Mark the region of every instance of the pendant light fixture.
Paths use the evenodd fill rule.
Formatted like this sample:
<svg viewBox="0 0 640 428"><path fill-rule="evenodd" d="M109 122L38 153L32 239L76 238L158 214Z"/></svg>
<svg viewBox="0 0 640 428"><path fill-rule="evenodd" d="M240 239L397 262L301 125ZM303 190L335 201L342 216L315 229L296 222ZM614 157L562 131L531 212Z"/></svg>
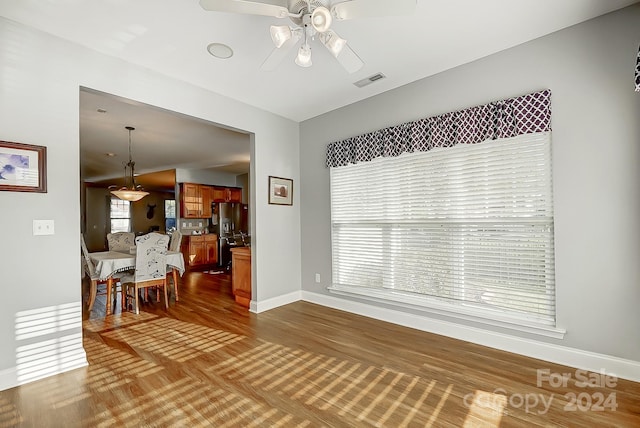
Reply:
<svg viewBox="0 0 640 428"><path fill-rule="evenodd" d="M135 181L134 170L135 163L132 159L131 150L131 131L135 130L135 127L127 126L124 128L127 129L129 133L129 160L125 167L124 180L125 181L124 186L116 190L111 191L112 194L120 199L132 202L138 201L149 194L148 192L144 191L140 185L136 185ZM115 187L114 185L109 187Z"/></svg>

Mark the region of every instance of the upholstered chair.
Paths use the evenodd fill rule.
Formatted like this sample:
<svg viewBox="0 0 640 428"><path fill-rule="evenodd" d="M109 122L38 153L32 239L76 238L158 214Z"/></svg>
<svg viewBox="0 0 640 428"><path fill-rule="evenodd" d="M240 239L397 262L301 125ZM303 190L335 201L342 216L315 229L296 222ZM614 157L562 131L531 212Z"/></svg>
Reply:
<svg viewBox="0 0 640 428"><path fill-rule="evenodd" d="M170 251L174 251L179 252L180 250L181 243L182 239L182 233L178 230L176 230L171 233L169 248Z"/></svg>
<svg viewBox="0 0 640 428"><path fill-rule="evenodd" d="M139 315L139 290L151 287L162 287L164 293L165 309L168 309L168 299L166 283L166 272L167 268L166 259L166 254L170 238L168 235L152 232L135 239L136 249L136 256L135 269L132 275L130 274L121 276L122 287L126 290L126 298L125 307L128 307L128 298L135 299L135 313Z"/></svg>
<svg viewBox="0 0 640 428"><path fill-rule="evenodd" d="M109 251L115 251L129 253L130 249L135 245L135 237L134 233L130 232L116 232L107 234L107 239Z"/></svg>
<svg viewBox="0 0 640 428"><path fill-rule="evenodd" d="M180 249L182 238L182 232L176 230L171 233L171 237L169 247L170 251L180 252L182 250ZM167 284L170 278L173 283L175 298L176 302L179 301L178 280L178 275L174 272L172 268L167 267Z"/></svg>

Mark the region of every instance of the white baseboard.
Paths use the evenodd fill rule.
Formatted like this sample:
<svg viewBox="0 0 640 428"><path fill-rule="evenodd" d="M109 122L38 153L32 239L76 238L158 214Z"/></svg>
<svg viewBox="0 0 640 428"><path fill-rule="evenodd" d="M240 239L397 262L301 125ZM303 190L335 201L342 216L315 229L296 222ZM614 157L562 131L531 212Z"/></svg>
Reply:
<svg viewBox="0 0 640 428"><path fill-rule="evenodd" d="M16 367L11 367L11 368L0 371L0 391L12 388L18 385L18 380L17 371Z"/></svg>
<svg viewBox="0 0 640 428"><path fill-rule="evenodd" d="M302 297L301 291L297 291L290 293L262 301L256 302L252 300L250 306L250 311L256 313L267 311L271 309L298 301L303 300Z"/></svg>
<svg viewBox="0 0 640 428"><path fill-rule="evenodd" d="M469 342L571 367L596 372L604 371L607 375L614 375L620 378L640 382L640 362L553 344L518 337L454 323L380 307L317 293L301 291L301 300L344 311L404 326Z"/></svg>
<svg viewBox="0 0 640 428"><path fill-rule="evenodd" d="M56 370L47 371L43 371L41 375L37 376L30 376L27 380L23 379L19 376L18 367L13 367L0 371L0 391L9 389L45 378L83 367L88 366L88 362L86 358L86 352L82 349L78 349L73 356L69 356L69 360L73 363L66 363L64 367L60 367Z"/></svg>

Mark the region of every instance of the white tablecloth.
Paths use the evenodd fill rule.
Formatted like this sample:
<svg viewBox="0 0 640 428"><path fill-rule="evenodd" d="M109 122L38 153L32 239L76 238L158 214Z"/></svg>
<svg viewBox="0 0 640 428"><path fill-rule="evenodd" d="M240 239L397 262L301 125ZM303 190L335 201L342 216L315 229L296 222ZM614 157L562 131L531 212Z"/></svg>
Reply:
<svg viewBox="0 0 640 428"><path fill-rule="evenodd" d="M107 279L116 273L134 269L135 267L135 255L113 251L108 251L104 252L96 252L88 254L96 267L96 271L102 281ZM184 258L181 252L173 251L167 251L167 266L178 270L181 276L185 270Z"/></svg>

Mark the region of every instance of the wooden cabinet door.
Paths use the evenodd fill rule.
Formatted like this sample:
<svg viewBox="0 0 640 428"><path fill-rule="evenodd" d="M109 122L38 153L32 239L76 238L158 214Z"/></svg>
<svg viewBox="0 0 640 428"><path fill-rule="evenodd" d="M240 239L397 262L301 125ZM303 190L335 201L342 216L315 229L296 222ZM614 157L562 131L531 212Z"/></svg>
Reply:
<svg viewBox="0 0 640 428"><path fill-rule="evenodd" d="M209 186L201 186L202 204L202 214L203 218L210 218L212 215L212 209L211 205L213 200L214 200L213 195L213 187Z"/></svg>
<svg viewBox="0 0 640 428"><path fill-rule="evenodd" d="M212 190L212 200L215 202L226 202L226 195L225 188L219 187L213 187Z"/></svg>
<svg viewBox="0 0 640 428"><path fill-rule="evenodd" d="M242 188L217 187L213 187L213 202L242 202Z"/></svg>
<svg viewBox="0 0 640 428"><path fill-rule="evenodd" d="M209 264L213 264L217 263L218 259L218 245L216 240L207 239L205 242L205 263Z"/></svg>
<svg viewBox="0 0 640 428"><path fill-rule="evenodd" d="M230 188L229 191L229 202L234 202L241 203L242 201L242 189L238 188Z"/></svg>
<svg viewBox="0 0 640 428"><path fill-rule="evenodd" d="M205 244L203 236L189 236L189 265L194 266L199 265L205 263Z"/></svg>
<svg viewBox="0 0 640 428"><path fill-rule="evenodd" d="M200 190L200 185L189 183L182 183L181 188L181 217L186 218L202 218L202 196Z"/></svg>

